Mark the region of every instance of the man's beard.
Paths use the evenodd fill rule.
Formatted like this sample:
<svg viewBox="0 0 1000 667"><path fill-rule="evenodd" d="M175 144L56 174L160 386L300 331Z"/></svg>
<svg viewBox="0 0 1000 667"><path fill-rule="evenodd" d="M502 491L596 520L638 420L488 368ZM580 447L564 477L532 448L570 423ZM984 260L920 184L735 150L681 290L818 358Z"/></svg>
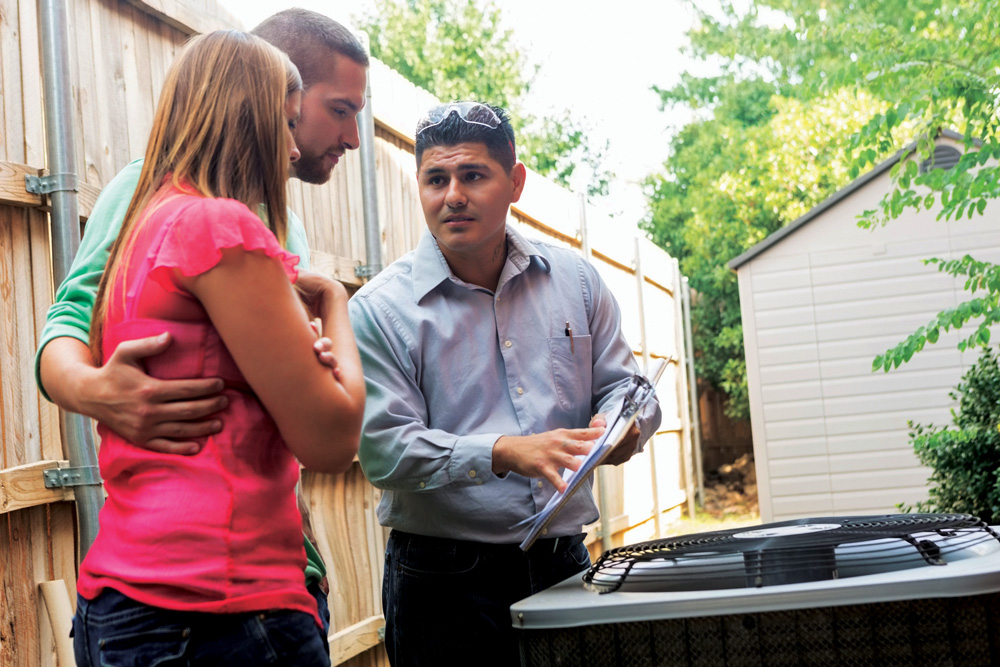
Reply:
<svg viewBox="0 0 1000 667"><path fill-rule="evenodd" d="M307 155L303 152L299 159L293 163L292 167L295 177L306 183L319 185L324 184L330 179L332 171L332 167L327 167L324 163L324 155Z"/></svg>

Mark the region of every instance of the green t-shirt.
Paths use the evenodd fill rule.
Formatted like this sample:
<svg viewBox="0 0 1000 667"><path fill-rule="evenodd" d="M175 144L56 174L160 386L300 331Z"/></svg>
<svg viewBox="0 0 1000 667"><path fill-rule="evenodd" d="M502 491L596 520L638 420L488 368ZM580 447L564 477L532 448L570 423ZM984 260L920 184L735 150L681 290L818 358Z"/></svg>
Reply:
<svg viewBox="0 0 1000 667"><path fill-rule="evenodd" d="M57 291L54 302L48 311L35 358L35 374L37 386L46 399L51 400L43 387L39 373L41 352L50 341L58 337L69 336L89 345L90 325L98 286L109 256L111 246L117 237L123 223L130 202L137 186L143 162L140 158L132 162L119 172L102 191L95 204L86 226L86 230L68 275ZM309 270L309 248L303 222L289 208L287 250L301 257L299 267ZM327 574L322 559L309 541L305 540L307 563L305 572L307 585L318 581Z"/></svg>

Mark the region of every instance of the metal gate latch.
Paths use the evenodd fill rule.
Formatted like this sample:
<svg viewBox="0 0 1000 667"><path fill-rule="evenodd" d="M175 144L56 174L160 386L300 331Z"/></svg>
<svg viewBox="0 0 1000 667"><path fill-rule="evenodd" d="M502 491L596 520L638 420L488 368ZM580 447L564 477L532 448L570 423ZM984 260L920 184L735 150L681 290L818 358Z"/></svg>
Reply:
<svg viewBox="0 0 1000 667"><path fill-rule="evenodd" d="M359 278L369 279L380 273L381 267L374 265L361 265L354 268L354 275Z"/></svg>
<svg viewBox="0 0 1000 667"><path fill-rule="evenodd" d="M53 175L41 176L25 175L26 187L26 191L33 194L43 195L61 191L74 192L78 191L77 179L75 174L51 174Z"/></svg>
<svg viewBox="0 0 1000 667"><path fill-rule="evenodd" d="M52 488L69 487L87 485L100 485L102 482L98 466L86 466L88 467L64 468L60 468L48 469L43 471L44 481L46 488Z"/></svg>

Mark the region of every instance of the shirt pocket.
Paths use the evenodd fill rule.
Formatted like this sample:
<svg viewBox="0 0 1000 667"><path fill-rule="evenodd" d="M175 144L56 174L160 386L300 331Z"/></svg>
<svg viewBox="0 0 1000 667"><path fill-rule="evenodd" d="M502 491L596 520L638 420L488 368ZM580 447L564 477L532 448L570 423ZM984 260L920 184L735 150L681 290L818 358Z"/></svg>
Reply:
<svg viewBox="0 0 1000 667"><path fill-rule="evenodd" d="M592 378L592 341L590 335L576 335L572 336L557 336L548 338L549 355L552 378L559 404L562 409L571 413L585 413L589 418L591 406Z"/></svg>

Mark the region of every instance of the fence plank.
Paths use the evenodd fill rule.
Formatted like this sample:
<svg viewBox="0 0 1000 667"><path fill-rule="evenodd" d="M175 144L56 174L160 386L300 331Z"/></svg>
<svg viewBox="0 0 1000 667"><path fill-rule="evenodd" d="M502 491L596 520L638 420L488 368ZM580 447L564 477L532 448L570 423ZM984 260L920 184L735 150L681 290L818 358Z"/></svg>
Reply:
<svg viewBox="0 0 1000 667"><path fill-rule="evenodd" d="M36 584L49 578L51 567L48 548L49 536L49 513L46 506L23 511L28 520L31 538L30 553L32 561L31 568L33 575L32 584ZM43 603L40 590L36 590L35 613L38 635L38 667L56 667L56 647L54 634Z"/></svg>
<svg viewBox="0 0 1000 667"><path fill-rule="evenodd" d="M11 161L0 161L0 205L28 206L37 207L42 205L42 196L30 193L26 189L25 176L39 176L39 168Z"/></svg>
<svg viewBox="0 0 1000 667"><path fill-rule="evenodd" d="M15 213L12 217L11 232L12 249L14 247L12 267L14 284L15 348L14 352L17 363L18 378L26 378L30 381L20 381L18 401L20 409L17 414L17 427L23 446L23 463L42 459L41 440L39 434L38 394L33 382L35 339L34 332L35 315L30 246L32 233L29 227L33 212L25 209L14 209Z"/></svg>
<svg viewBox="0 0 1000 667"><path fill-rule="evenodd" d="M20 39L18 33L18 11L17 0L0 0L0 38L0 86L2 86L2 97L4 118L0 120L0 154L0 159L24 163L24 133L23 89L20 53Z"/></svg>
<svg viewBox="0 0 1000 667"><path fill-rule="evenodd" d="M23 101L24 123L23 132L24 138L23 161L29 164L42 164L44 160L44 112L42 104L42 77L38 34L36 28L38 21L36 0L20 0L18 7L18 15L20 46L22 97Z"/></svg>
<svg viewBox="0 0 1000 667"><path fill-rule="evenodd" d="M311 266L313 271L329 276L349 286L358 287L362 286L362 280L355 275L354 271L355 267L359 266L360 262L347 257L336 256L322 251L315 250L310 253Z"/></svg>
<svg viewBox="0 0 1000 667"><path fill-rule="evenodd" d="M100 122L101 114L91 111L96 108L101 108L109 102L102 98L97 81L97 68L94 42L100 40L100 35L95 24L97 9L90 0L70 0L73 4L73 15L72 23L77 44L77 57L70 60L78 67L77 96L81 125L78 129L83 139L82 169L86 182L98 187L103 187L111 178L110 150L106 150L106 140Z"/></svg>
<svg viewBox="0 0 1000 667"><path fill-rule="evenodd" d="M110 139L107 146L109 162L105 183L112 178L123 165L130 161L128 146L128 130L129 122L125 89L125 60L123 44L124 36L122 11L122 3L116 2L109 7L105 6L100 12L98 21L101 39L95 43L95 63L97 67L97 79L104 106L101 113L102 120L108 124L102 128ZM115 44L116 48L108 49L106 44Z"/></svg>
<svg viewBox="0 0 1000 667"><path fill-rule="evenodd" d="M0 470L0 513L8 513L14 511L47 504L72 500L74 496L71 487L64 487L49 489L44 486L43 471L68 466L68 462L64 460L43 460Z"/></svg>
<svg viewBox="0 0 1000 667"><path fill-rule="evenodd" d="M153 99L148 35L145 23L146 15L134 6L123 6L122 19L123 79L126 113L128 119L127 132L128 141L127 148L129 159L134 159L144 155L150 132L152 119Z"/></svg>
<svg viewBox="0 0 1000 667"><path fill-rule="evenodd" d="M33 539L44 540L45 535L32 535L29 513L35 510L6 513L2 518L3 532L0 536L0 571L4 574L3 597L0 601L0 663L6 667L33 667L39 663L40 651L37 609L38 604L35 572L33 567L32 544Z"/></svg>
<svg viewBox="0 0 1000 667"><path fill-rule="evenodd" d="M192 7L192 3L174 0L129 0L127 1L144 12L157 18L174 28L188 35L199 34L221 29L241 28L236 20L230 17L220 16L221 12L216 9L217 13L207 14Z"/></svg>
<svg viewBox="0 0 1000 667"><path fill-rule="evenodd" d="M14 304L14 265L11 232L14 217L19 210L0 206L0 434L3 438L3 468L24 464L24 444L19 434L20 397L16 340L17 325Z"/></svg>
<svg viewBox="0 0 1000 667"><path fill-rule="evenodd" d="M32 352L36 349L44 324L46 313L51 304L53 296L53 282L49 251L50 240L47 214L36 210L28 210L30 236L31 280L34 290L33 299L34 303ZM33 368L27 380L22 379L31 390L31 398L37 409L39 421L38 432L41 445L41 459L60 459L64 457L62 446L58 407L43 398L34 384Z"/></svg>
<svg viewBox="0 0 1000 667"><path fill-rule="evenodd" d="M365 479L359 465L356 461L349 471L341 475L327 475L304 470L302 480L303 494L309 506L314 530L320 551L326 561L330 586L329 604L332 618L332 636L357 624L381 615L380 582L385 542L384 532L379 526L375 515L378 493ZM372 651L384 656L384 650L377 648Z"/></svg>
<svg viewBox="0 0 1000 667"><path fill-rule="evenodd" d="M379 630L385 627L385 621L381 615L370 617L343 630L333 633L329 638L332 665L338 665L372 648L380 645L382 641L379 635Z"/></svg>

